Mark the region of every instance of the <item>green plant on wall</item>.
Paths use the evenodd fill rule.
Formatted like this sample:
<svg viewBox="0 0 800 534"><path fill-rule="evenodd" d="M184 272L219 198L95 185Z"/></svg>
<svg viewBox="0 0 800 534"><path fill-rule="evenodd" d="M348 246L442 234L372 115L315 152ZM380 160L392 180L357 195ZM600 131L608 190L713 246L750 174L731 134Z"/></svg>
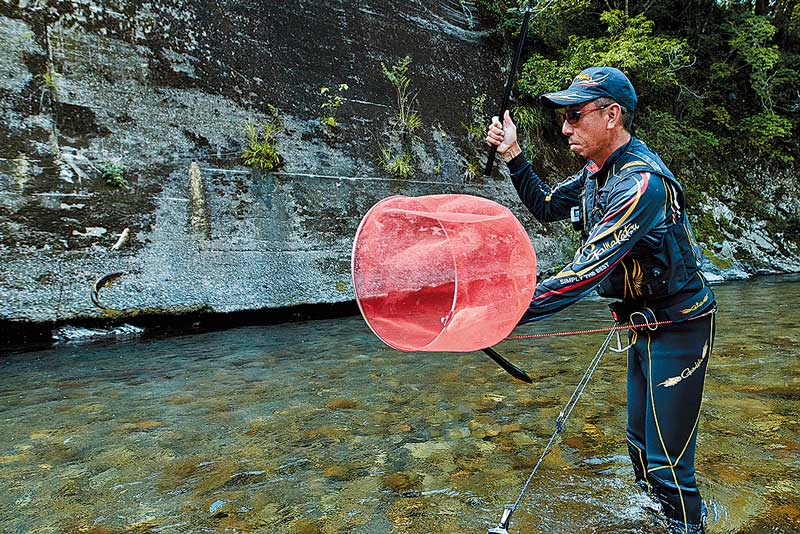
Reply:
<svg viewBox="0 0 800 534"><path fill-rule="evenodd" d="M384 170L396 177L405 179L409 178L413 170L414 157L408 152L393 153L389 148L381 147L381 151L379 157L379 164Z"/></svg>
<svg viewBox="0 0 800 534"><path fill-rule="evenodd" d="M321 124L330 131L334 130L340 125L336 119L336 115L343 102L340 93L349 89L347 84L342 83L337 85L337 92L340 94L334 94L330 87L324 86L320 88L320 95L324 97L324 101L321 105L322 115L320 119Z"/></svg>
<svg viewBox="0 0 800 534"><path fill-rule="evenodd" d="M479 163L470 160L467 164L464 174L464 179L468 181L469 180L476 177L481 175L483 171Z"/></svg>
<svg viewBox="0 0 800 534"><path fill-rule="evenodd" d="M277 135L282 127L277 115L277 109L273 106L269 106L270 116L265 122L257 123L249 119L245 122L244 131L246 137L245 146L241 157L244 164L259 170L271 170L281 165L281 157L277 148Z"/></svg>
<svg viewBox="0 0 800 534"><path fill-rule="evenodd" d="M471 143L480 143L484 138L486 134L485 113L484 109L487 96L485 93L472 98L470 105L470 115L467 122L461 122L466 131L468 138Z"/></svg>
<svg viewBox="0 0 800 534"><path fill-rule="evenodd" d="M102 162L97 164L96 168L100 171L102 179L109 185L116 188L123 188L128 185L127 181L124 177L124 166L110 162Z"/></svg>
<svg viewBox="0 0 800 534"><path fill-rule="evenodd" d="M52 104L58 96L59 91L58 76L49 63L48 63L46 71L36 76L41 81L41 85L39 104L40 108L44 108L45 100L46 97L52 108Z"/></svg>
<svg viewBox="0 0 800 534"><path fill-rule="evenodd" d="M54 94L57 94L58 90L58 83L56 73L49 69L41 75L42 85L48 90Z"/></svg>
<svg viewBox="0 0 800 534"><path fill-rule="evenodd" d="M406 56L390 67L388 67L382 62L381 64L383 73L390 82L396 91L398 110L396 114L389 122L397 132L401 135L405 133L412 133L422 125L421 117L413 110L413 106L416 99L416 93L412 93L410 87L411 80L408 74L408 68L411 62L411 56Z"/></svg>
<svg viewBox="0 0 800 534"><path fill-rule="evenodd" d="M481 150L486 146L482 143L486 134L486 117L484 109L487 96L486 94L482 94L472 98L470 102L470 113L467 122L461 122L467 134L467 139L470 145ZM465 181L481 174L480 165L474 161L468 163L465 172Z"/></svg>

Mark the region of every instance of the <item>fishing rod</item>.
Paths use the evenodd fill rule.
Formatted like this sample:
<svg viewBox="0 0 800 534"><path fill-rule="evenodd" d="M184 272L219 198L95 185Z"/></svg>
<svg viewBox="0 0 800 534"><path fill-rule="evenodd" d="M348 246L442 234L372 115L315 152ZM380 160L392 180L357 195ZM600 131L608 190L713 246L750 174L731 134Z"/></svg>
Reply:
<svg viewBox="0 0 800 534"><path fill-rule="evenodd" d="M515 80L527 33L532 10L531 1L527 0L524 13L523 21L516 49L511 68L505 88L501 108L498 114L501 122L505 112L509 106L511 94ZM501 355L491 348L487 348L482 351L501 367L514 377L526 383L532 383L532 379L521 369L513 365ZM496 145L490 145L487 163L484 172L484 176L491 176L497 147ZM553 0L548 0L536 13L540 14L551 4Z"/></svg>
<svg viewBox="0 0 800 534"><path fill-rule="evenodd" d="M510 99L518 67L521 57L528 29L529 21L532 12L531 1L527 0L525 8L523 22L511 68L505 88L502 102L500 110L498 114L499 119L502 123L505 111L509 108ZM489 149L488 157L484 173L485 176L491 176L493 168L495 156L497 149L497 145L491 145ZM539 10L540 14L547 6L547 4Z"/></svg>

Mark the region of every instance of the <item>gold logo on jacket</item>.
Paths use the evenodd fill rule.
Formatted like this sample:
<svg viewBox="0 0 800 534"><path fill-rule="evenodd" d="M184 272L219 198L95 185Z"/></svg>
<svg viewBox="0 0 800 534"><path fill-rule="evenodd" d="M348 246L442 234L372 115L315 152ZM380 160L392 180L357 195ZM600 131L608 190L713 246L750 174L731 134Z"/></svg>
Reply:
<svg viewBox="0 0 800 534"><path fill-rule="evenodd" d="M710 295L706 294L704 298L701 300L697 302L689 308L681 310L681 313L685 315L695 311L708 301Z"/></svg>

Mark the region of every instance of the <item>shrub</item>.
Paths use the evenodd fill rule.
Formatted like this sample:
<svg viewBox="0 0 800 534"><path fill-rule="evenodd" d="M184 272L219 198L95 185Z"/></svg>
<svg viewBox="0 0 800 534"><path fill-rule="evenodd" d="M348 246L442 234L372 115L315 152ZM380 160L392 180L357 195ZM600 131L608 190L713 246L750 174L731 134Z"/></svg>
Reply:
<svg viewBox="0 0 800 534"><path fill-rule="evenodd" d="M124 168L122 165L109 162L102 162L97 164L97 168L101 174L101 178L108 184L116 188L122 188L127 186L128 184L124 176Z"/></svg>
<svg viewBox="0 0 800 534"><path fill-rule="evenodd" d="M413 169L414 158L409 152L403 152L399 154L394 154L389 148L381 147L381 151L379 159L379 163L382 168L396 177L405 179L409 178Z"/></svg>
<svg viewBox="0 0 800 534"><path fill-rule="evenodd" d="M276 134L280 131L281 127L279 123L275 120L271 120L258 125L249 119L244 124L244 129L247 139L246 144L241 157L245 165L261 170L270 170L279 166L281 162L281 158L276 145Z"/></svg>

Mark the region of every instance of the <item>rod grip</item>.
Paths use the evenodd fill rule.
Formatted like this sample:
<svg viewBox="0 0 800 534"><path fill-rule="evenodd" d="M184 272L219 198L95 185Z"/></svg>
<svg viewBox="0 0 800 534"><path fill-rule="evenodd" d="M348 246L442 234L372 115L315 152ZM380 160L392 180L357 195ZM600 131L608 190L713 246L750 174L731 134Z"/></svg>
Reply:
<svg viewBox="0 0 800 534"><path fill-rule="evenodd" d="M484 176L491 176L493 168L495 157L497 150L497 145L491 145L489 150L488 157L486 165L484 172Z"/></svg>

